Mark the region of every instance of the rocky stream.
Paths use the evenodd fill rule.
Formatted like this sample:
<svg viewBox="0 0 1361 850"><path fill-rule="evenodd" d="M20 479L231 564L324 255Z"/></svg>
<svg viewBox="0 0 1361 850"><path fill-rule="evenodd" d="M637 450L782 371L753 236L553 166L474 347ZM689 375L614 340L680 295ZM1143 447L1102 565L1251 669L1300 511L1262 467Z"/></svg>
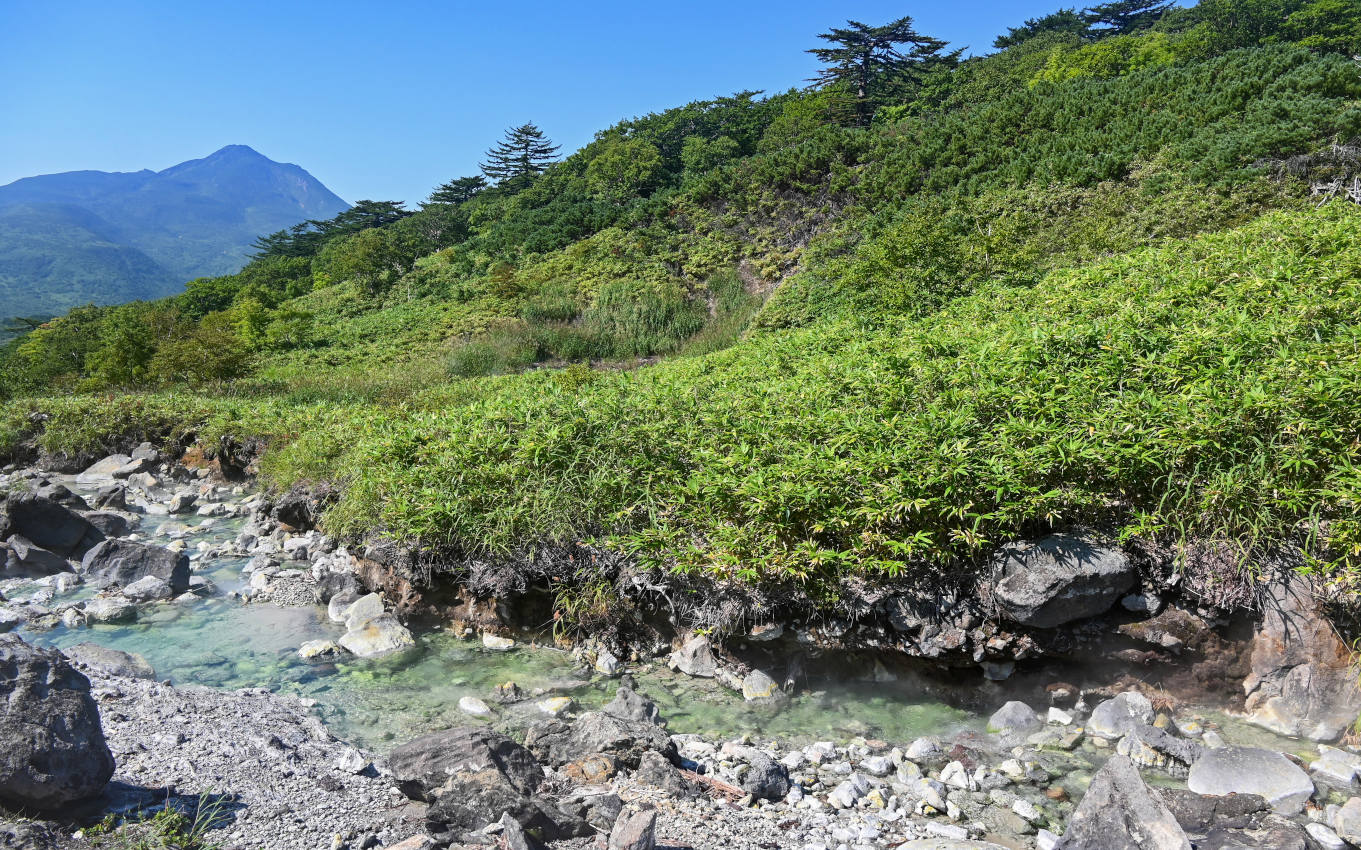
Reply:
<svg viewBox="0 0 1361 850"><path fill-rule="evenodd" d="M121 847L95 825L133 823L168 807L206 824L205 847L429 850L438 847L679 848L1156 850L1361 847L1361 756L1350 734L1361 704L1349 651L1318 611L1317 587L1289 569L1262 583L1258 601L1236 614L1197 599L1180 577L1112 544L1074 532L1002 549L986 618L968 602L906 594L883 601L881 623L861 629L768 622L722 640L691 632L631 649L595 640L555 641L551 630L512 629L482 608L482 619L411 617L379 549L360 551L320 533L305 495L274 498L143 446L77 471L4 469L0 587L0 726L0 847Z"/></svg>

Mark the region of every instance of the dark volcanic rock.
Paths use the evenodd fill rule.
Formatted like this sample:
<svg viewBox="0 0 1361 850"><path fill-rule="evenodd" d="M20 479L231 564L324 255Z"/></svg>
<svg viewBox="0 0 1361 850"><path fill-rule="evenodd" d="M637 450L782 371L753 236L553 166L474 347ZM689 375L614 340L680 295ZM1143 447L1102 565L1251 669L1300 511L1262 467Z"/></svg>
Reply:
<svg viewBox="0 0 1361 850"><path fill-rule="evenodd" d="M14 635L0 636L0 739L5 744L0 750L0 798L13 805L51 811L101 793L114 771L114 760L104 738L98 708L90 693L89 679L74 669L58 651L30 646Z"/></svg>
<svg viewBox="0 0 1361 850"><path fill-rule="evenodd" d="M7 549L4 568L5 574L15 576L40 577L71 571L72 567L66 559L55 553L39 547L21 535L13 535L6 544Z"/></svg>
<svg viewBox="0 0 1361 850"><path fill-rule="evenodd" d="M555 720L533 726L527 732L526 745L535 755L556 767L598 753L611 755L630 770L638 768L644 752L655 751L674 763L676 756L675 746L666 732L655 720L655 706L635 693L626 685L620 685L615 700L599 711L586 713L570 724Z"/></svg>
<svg viewBox="0 0 1361 850"><path fill-rule="evenodd" d="M107 539L91 549L82 560L82 572L107 582L125 586L147 576L157 577L168 583L175 594L184 593L189 587L190 568L188 555L163 548L120 539Z"/></svg>
<svg viewBox="0 0 1361 850"><path fill-rule="evenodd" d="M994 595L1002 614L1009 619L1022 625L1041 628L1050 628L1106 612L1137 580L1137 570L1118 548L1102 546L1075 535L1058 534L1033 543L1011 544L1002 548L996 559L1000 577Z"/></svg>
<svg viewBox="0 0 1361 850"><path fill-rule="evenodd" d="M85 642L66 649L65 654L71 662L77 666L101 675L151 680L155 678L154 669L144 657L91 643Z"/></svg>
<svg viewBox="0 0 1361 850"><path fill-rule="evenodd" d="M388 765L405 795L430 804L426 817L432 831L457 835L482 829L507 813L528 831L546 839L590 833L589 827L557 810L553 803L535 796L543 779L542 768L529 751L509 739L484 727L465 727L423 736L393 750Z"/></svg>
<svg viewBox="0 0 1361 850"><path fill-rule="evenodd" d="M101 532L87 520L60 504L31 494L22 494L8 499L5 506L9 521L9 533L21 535L38 546L66 557L80 558L104 538Z"/></svg>
<svg viewBox="0 0 1361 850"><path fill-rule="evenodd" d="M131 530L131 524L127 518L121 514L107 511L93 511L85 514L85 519L97 528L106 538L115 537L125 537Z"/></svg>
<svg viewBox="0 0 1361 850"><path fill-rule="evenodd" d="M1191 845L1181 826L1161 798L1146 786L1133 763L1125 756L1116 755L1111 757L1094 778L1088 790L1074 812L1064 836L1056 846L1056 850L1191 850Z"/></svg>

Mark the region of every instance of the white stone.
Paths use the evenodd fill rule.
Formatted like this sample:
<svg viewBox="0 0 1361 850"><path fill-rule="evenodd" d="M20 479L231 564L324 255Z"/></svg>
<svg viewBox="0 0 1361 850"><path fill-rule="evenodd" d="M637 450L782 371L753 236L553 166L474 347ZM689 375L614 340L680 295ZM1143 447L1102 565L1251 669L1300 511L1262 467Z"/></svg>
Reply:
<svg viewBox="0 0 1361 850"><path fill-rule="evenodd" d="M516 642L512 639L503 637L489 633L483 633L481 641L484 648L492 650L503 651L511 649L516 646Z"/></svg>
<svg viewBox="0 0 1361 850"><path fill-rule="evenodd" d="M1331 829L1321 823L1309 823L1304 826L1306 831L1315 842L1324 850L1345 850L1347 844Z"/></svg>
<svg viewBox="0 0 1361 850"><path fill-rule="evenodd" d="M555 717L560 715L570 709L574 704L572 698L564 696L552 697L542 700L537 704L540 711L547 715Z"/></svg>
<svg viewBox="0 0 1361 850"><path fill-rule="evenodd" d="M1047 719L1049 723L1066 726L1071 725L1074 721L1073 714L1055 706L1051 706L1048 710Z"/></svg>
<svg viewBox="0 0 1361 850"><path fill-rule="evenodd" d="M1187 788L1200 794L1220 796L1236 793L1259 794L1278 814L1293 815L1300 813L1315 790L1308 776L1282 754L1270 750L1247 747L1226 747L1205 751L1191 767L1187 780Z"/></svg>
<svg viewBox="0 0 1361 850"><path fill-rule="evenodd" d="M470 696L465 696L459 699L458 704L459 709L466 714L475 717L487 717L492 715L492 710L484 701L476 697Z"/></svg>

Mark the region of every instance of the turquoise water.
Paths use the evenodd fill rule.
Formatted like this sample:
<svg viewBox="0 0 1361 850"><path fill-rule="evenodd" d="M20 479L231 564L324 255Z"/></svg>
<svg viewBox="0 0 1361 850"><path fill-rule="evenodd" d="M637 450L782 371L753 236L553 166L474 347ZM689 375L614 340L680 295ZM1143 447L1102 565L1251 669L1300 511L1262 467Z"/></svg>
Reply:
<svg viewBox="0 0 1361 850"><path fill-rule="evenodd" d="M305 641L339 637L344 629L328 621L321 607L287 608L226 598L225 593L246 586L241 574L247 559L221 558L195 564L195 572L211 579L223 594L201 601L143 606L136 624L24 632L34 642L63 647L87 641L145 656L160 677L176 684L231 689L258 686L311 699L335 735L381 752L425 732L480 721L512 730L544 717L537 703L544 696L570 695L582 709L598 706L612 697L617 683L575 669L571 655L555 649L524 646L497 652L438 631L417 636L415 649L385 658L318 662L303 660L295 651ZM823 689L801 693L781 709L748 705L736 694L709 680L691 679L654 663L634 672L640 690L656 700L670 730L731 738L745 733L788 742L869 737L902 742L923 735L941 736L980 725L975 717L926 698L912 683L827 682ZM219 520L209 529L192 528L186 540L192 553L200 540L214 545L234 540L243 520ZM495 717L476 721L459 710L457 701L464 696L480 697L494 708ZM493 699L495 685L513 680L531 700L499 707ZM169 541L156 533L165 517L146 517L139 531L153 544ZM91 594L83 587L53 600L53 608ZM11 598L23 598L25 588L10 591ZM81 491L73 480L66 486Z"/></svg>

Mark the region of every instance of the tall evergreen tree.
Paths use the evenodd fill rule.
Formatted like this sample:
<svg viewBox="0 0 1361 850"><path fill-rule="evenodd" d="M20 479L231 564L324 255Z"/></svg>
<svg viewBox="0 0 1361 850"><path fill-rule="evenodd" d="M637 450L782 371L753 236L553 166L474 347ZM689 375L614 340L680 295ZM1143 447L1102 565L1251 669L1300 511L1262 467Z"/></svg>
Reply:
<svg viewBox="0 0 1361 850"><path fill-rule="evenodd" d="M466 202L483 190L488 186L487 180L481 176L465 176L447 182L434 189L424 206L443 204L461 204Z"/></svg>
<svg viewBox="0 0 1361 850"><path fill-rule="evenodd" d="M487 178L500 186L520 186L544 171L555 159L560 146L554 145L537 126L531 122L506 131L504 139L486 153L487 161L480 166Z"/></svg>
<svg viewBox="0 0 1361 850"><path fill-rule="evenodd" d="M834 46L807 50L827 66L809 81L815 86L843 88L853 97L854 122L861 126L869 125L884 96L904 81L920 75L926 68L945 58L941 53L947 42L915 32L911 17L905 17L876 28L851 19L846 28L835 28L818 36ZM908 45L906 50L900 49L900 45Z"/></svg>
<svg viewBox="0 0 1361 850"><path fill-rule="evenodd" d="M1084 14L1073 8L1065 8L1041 17L1028 19L1020 27L1009 27L1007 34L996 37L993 46L998 49L1009 48L1041 35L1052 33L1069 33L1080 36L1086 36L1090 26Z"/></svg>
<svg viewBox="0 0 1361 850"><path fill-rule="evenodd" d="M1083 15L1090 29L1090 33L1097 38L1134 33L1151 28L1174 4L1169 0L1114 0L1085 9Z"/></svg>

